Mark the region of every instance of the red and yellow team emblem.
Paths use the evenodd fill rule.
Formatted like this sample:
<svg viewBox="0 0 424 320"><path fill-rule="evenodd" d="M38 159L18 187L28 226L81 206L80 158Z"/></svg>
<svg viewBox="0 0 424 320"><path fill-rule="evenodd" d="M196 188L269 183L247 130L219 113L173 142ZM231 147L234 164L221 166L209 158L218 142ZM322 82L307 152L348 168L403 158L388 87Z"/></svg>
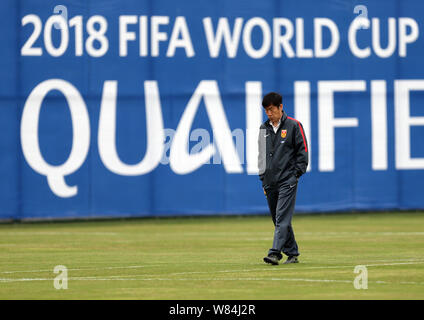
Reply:
<svg viewBox="0 0 424 320"><path fill-rule="evenodd" d="M287 132L287 130L282 130L281 132L281 136L282 138L286 138Z"/></svg>

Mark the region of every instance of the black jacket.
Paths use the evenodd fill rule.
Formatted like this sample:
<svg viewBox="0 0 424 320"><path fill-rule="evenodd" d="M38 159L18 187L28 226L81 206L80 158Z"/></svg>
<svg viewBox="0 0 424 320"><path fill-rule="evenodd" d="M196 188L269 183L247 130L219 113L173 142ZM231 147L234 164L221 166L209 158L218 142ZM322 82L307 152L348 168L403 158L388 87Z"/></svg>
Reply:
<svg viewBox="0 0 424 320"><path fill-rule="evenodd" d="M275 134L273 128L268 120L262 124L259 131L259 156L258 160L259 170L259 176L262 181L263 187L270 187L277 186L292 179L297 179L306 172L308 161L308 145L302 124L297 120L287 116L285 111L282 116L280 126Z"/></svg>

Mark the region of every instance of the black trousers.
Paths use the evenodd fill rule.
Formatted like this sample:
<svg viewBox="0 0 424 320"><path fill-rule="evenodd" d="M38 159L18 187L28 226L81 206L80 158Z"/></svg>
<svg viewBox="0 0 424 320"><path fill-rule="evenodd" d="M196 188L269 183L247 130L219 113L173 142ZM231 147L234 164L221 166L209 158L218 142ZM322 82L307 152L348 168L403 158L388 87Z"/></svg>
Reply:
<svg viewBox="0 0 424 320"><path fill-rule="evenodd" d="M294 178L276 187L268 187L264 188L273 223L275 227L273 245L271 249L269 250L268 255L273 254L277 255L281 260L282 256L281 252L288 256L298 256L299 254L298 248L291 223L292 217L294 213L297 189L297 179Z"/></svg>

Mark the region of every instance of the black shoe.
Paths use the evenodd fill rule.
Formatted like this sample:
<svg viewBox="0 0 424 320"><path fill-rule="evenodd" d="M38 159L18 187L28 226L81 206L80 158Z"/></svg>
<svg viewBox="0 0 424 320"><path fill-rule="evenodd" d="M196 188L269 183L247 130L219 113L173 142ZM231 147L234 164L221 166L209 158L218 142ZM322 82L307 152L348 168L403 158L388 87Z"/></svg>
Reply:
<svg viewBox="0 0 424 320"><path fill-rule="evenodd" d="M285 262L282 264L298 263L299 263L297 256L289 256Z"/></svg>
<svg viewBox="0 0 424 320"><path fill-rule="evenodd" d="M267 264L278 265L279 263L279 259L277 255L270 254L272 255L269 255L263 258L264 262L269 263Z"/></svg>

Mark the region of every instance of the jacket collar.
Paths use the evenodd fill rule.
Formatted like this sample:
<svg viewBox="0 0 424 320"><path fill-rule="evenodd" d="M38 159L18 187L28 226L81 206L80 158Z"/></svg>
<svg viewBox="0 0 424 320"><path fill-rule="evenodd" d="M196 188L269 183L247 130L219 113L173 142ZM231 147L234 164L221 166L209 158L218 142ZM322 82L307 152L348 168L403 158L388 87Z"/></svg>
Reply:
<svg viewBox="0 0 424 320"><path fill-rule="evenodd" d="M281 126L287 118L287 114L283 111L282 118L281 116L280 123L280 128ZM265 125L271 127L272 129L272 124L271 124L269 119L265 121Z"/></svg>

